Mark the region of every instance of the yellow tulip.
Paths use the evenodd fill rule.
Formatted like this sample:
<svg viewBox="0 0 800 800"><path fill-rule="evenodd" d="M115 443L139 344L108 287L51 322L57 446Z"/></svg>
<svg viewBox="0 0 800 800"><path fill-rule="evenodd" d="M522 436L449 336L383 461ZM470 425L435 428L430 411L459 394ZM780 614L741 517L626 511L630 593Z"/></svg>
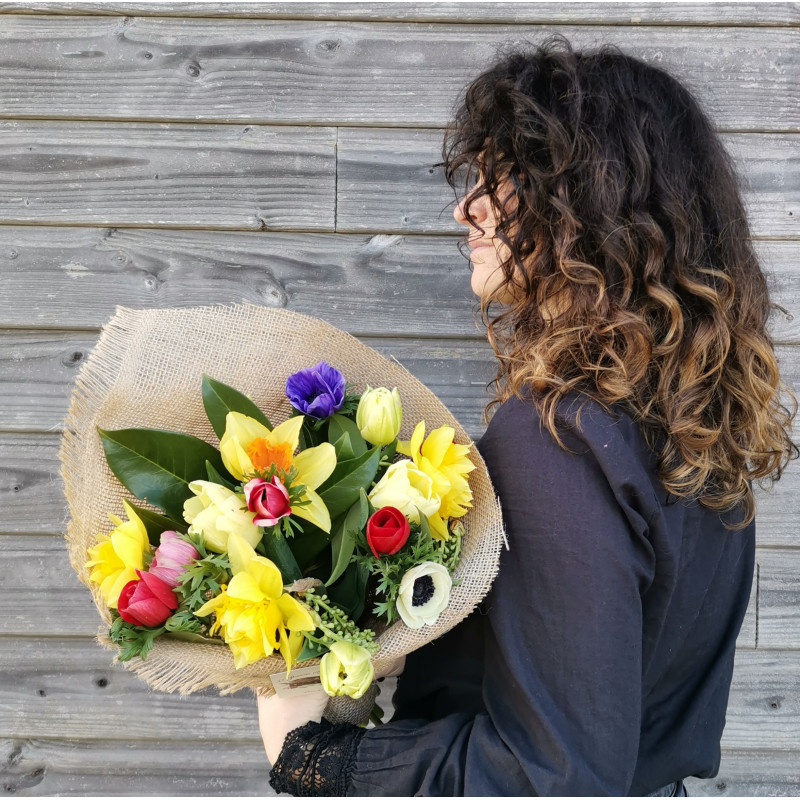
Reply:
<svg viewBox="0 0 800 800"><path fill-rule="evenodd" d="M320 663L320 681L325 692L331 696L347 695L355 699L362 697L371 684L374 676L374 668L370 660L370 654L365 648L347 641L337 641L330 647L330 651L323 656Z"/></svg>
<svg viewBox="0 0 800 800"><path fill-rule="evenodd" d="M470 446L454 443L454 429L446 425L433 430L425 440L425 422L421 421L416 427L410 441L398 441L397 451L410 457L417 468L431 478L434 492L441 498L441 504L436 515L428 519L434 538L445 539L449 537L446 520L463 516L471 506L472 494L466 477L475 467L467 456Z"/></svg>
<svg viewBox="0 0 800 800"><path fill-rule="evenodd" d="M356 423L363 438L372 445L389 445L397 436L401 426L402 414L400 396L396 387L392 390L382 387L372 389L367 384L366 391L362 394L357 408Z"/></svg>
<svg viewBox="0 0 800 800"><path fill-rule="evenodd" d="M128 520L124 522L118 517L112 514L107 515L116 526L109 535L102 534L98 536L98 544L88 549L89 560L86 565L86 569L91 569L89 580L98 584L101 595L109 608L116 609L121 589L130 581L137 580L136 570L144 570L144 555L151 551L145 526L127 500L122 500Z"/></svg>
<svg viewBox="0 0 800 800"><path fill-rule="evenodd" d="M440 505L440 499L433 489L433 484L430 477L416 468L410 460L403 459L390 465L388 469L367 496L376 509L391 506L398 509L411 521L419 523L421 514L428 518L435 515Z"/></svg>
<svg viewBox="0 0 800 800"><path fill-rule="evenodd" d="M253 547L261 540L263 531L253 523L255 515L244 507L244 498L224 486L207 481L198 480L189 483L189 488L195 495L184 502L184 519L190 524L189 532L202 535L206 548L222 554L228 550L228 538L233 533L238 534Z"/></svg>
<svg viewBox="0 0 800 800"><path fill-rule="evenodd" d="M296 501L291 507L291 513L309 521L326 532L330 532L331 522L327 507L315 490L330 476L336 466L336 455L333 445L325 443L304 450L295 456L303 420L302 416L292 417L277 426L271 431L259 422L238 412L229 412L226 418L226 429L220 441L220 451L225 468L239 480L245 480L267 470L273 465L287 473L293 466L297 472L295 483L304 485L306 489L298 501L309 501L301 505Z"/></svg>
<svg viewBox="0 0 800 800"><path fill-rule="evenodd" d="M217 616L211 628L211 634L221 631L223 639L229 646L234 657L234 665L238 669L273 654L277 649L284 658L288 672L302 648L303 638L302 632L315 630L316 624L308 607L283 591L283 580L279 570L272 561L255 553L252 547L238 534L231 533L228 540L228 552L233 576L228 586L223 586L220 594L210 600L194 613L198 616L206 616L214 612Z"/></svg>

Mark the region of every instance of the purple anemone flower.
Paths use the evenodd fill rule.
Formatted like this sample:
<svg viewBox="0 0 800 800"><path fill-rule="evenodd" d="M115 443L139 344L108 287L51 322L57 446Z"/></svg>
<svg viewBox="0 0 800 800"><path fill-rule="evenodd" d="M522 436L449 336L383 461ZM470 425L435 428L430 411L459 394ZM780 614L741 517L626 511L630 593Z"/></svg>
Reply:
<svg viewBox="0 0 800 800"><path fill-rule="evenodd" d="M313 367L301 370L289 376L286 381L285 392L292 406L307 415L316 419L325 419L341 408L344 400L345 388L345 379L340 372L325 362L320 362Z"/></svg>

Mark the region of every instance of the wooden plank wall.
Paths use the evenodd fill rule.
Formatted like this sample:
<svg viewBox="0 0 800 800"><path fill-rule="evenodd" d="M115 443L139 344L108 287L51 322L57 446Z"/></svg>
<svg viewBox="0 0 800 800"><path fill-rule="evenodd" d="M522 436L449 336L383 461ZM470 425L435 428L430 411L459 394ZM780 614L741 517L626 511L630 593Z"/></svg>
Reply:
<svg viewBox="0 0 800 800"><path fill-rule="evenodd" d="M477 438L493 364L478 327L449 194L437 169L442 130L461 88L492 59L497 45L513 40L537 41L558 29L580 47L608 42L676 72L706 104L741 170L758 250L773 282L776 302L773 327L787 380L800 389L800 7L797 3L666 4L464 3L0 3L0 668L0 794L270 794L250 695L182 697L153 693L92 642L98 621L89 596L68 567L61 538L66 514L56 462L59 433L74 377L116 304L158 308L244 300L319 315L397 359L433 388ZM795 463L773 493L760 496L757 582L739 646L720 775L712 781L690 783L693 795L797 794L800 790L800 466Z"/></svg>

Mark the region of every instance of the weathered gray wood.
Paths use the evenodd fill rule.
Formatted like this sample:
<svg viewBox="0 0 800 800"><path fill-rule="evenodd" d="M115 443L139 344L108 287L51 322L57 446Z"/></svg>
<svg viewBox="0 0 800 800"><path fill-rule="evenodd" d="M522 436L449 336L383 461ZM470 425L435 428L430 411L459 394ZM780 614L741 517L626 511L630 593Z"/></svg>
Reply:
<svg viewBox="0 0 800 800"><path fill-rule="evenodd" d="M283 307L319 317L356 335L481 337L483 331L475 324L476 301L469 288L468 262L458 251L459 238L446 236L384 235L267 234L118 228L105 229L0 225L0 327L51 328L100 328L119 304L137 308L180 307L217 303L244 302ZM775 311L772 321L773 336L779 342L800 342L800 273L796 270L800 248L796 241L757 241L756 248L774 284L773 297L785 311Z"/></svg>
<svg viewBox="0 0 800 800"><path fill-rule="evenodd" d="M65 501L59 472L58 455L58 438L54 435L0 435L0 532L45 533L62 533L65 529Z"/></svg>
<svg viewBox="0 0 800 800"><path fill-rule="evenodd" d="M787 648L800 649L800 549L760 550L758 555L759 577L758 622L758 646L765 648Z"/></svg>
<svg viewBox="0 0 800 800"><path fill-rule="evenodd" d="M4 534L0 539L3 549L4 574L0 583L0 635L51 636L93 636L101 622L88 589L82 585L69 563L65 542L60 536L36 535L19 536ZM750 605L737 644L740 649L751 649L755 647L757 594L755 580ZM788 594L793 594L795 604L800 596L800 573L789 584ZM793 646L790 642L777 641L774 637L771 643L762 646ZM122 514L121 509L109 509L114 513ZM779 551L793 557L793 551Z"/></svg>
<svg viewBox="0 0 800 800"><path fill-rule="evenodd" d="M800 750L800 651L778 651L742 650L737 652L725 728L722 741L723 747L730 749L785 750Z"/></svg>
<svg viewBox="0 0 800 800"><path fill-rule="evenodd" d="M5 635L91 637L95 635L102 623L88 587L83 586L70 564L65 541L61 536L3 536L3 576L1 580L0 604L3 608L0 624L0 634Z"/></svg>
<svg viewBox="0 0 800 800"><path fill-rule="evenodd" d="M419 130L397 131L385 128L340 128L338 141L337 232L356 232L378 230L397 233L414 232L447 232L464 230L453 218L455 203L453 190L444 182L440 168L432 166L441 161L442 132L437 130ZM739 134L722 134L723 142L734 158L741 176L753 236L800 237L800 136L791 134Z"/></svg>
<svg viewBox="0 0 800 800"><path fill-rule="evenodd" d="M800 792L800 751L752 751L723 750L720 771L715 778L706 780L690 779L686 782L690 796L735 797L764 796L798 796Z"/></svg>
<svg viewBox="0 0 800 800"><path fill-rule="evenodd" d="M792 25L800 21L800 9L796 3L715 3L710 5L694 3L589 3L509 2L477 3L471 2L423 3L337 3L325 2L259 3L225 2L210 3L184 2L157 3L129 2L88 3L84 2L57 3L0 2L0 13L20 13L74 15L105 15L231 17L275 19L313 19L424 22L529 24L534 23L586 23L622 26L648 24L744 25Z"/></svg>
<svg viewBox="0 0 800 800"><path fill-rule="evenodd" d="M97 334L86 332L0 330L0 430L35 431L59 431L67 409L72 386L80 366L97 340ZM478 340L376 338L362 335L361 340L387 357L397 360L430 388L475 436L483 430L482 411L490 397L484 389L494 374L494 358L487 342Z"/></svg>
<svg viewBox="0 0 800 800"><path fill-rule="evenodd" d="M335 130L328 128L265 126L65 122L0 120L0 220L15 222L45 222L167 226L267 230L293 229L334 230Z"/></svg>
<svg viewBox="0 0 800 800"><path fill-rule="evenodd" d="M111 655L89 640L71 639L3 638L0 650L0 702L5 713L0 718L0 737L44 738L101 741L109 739L145 740L166 739L252 743L258 736L252 695L244 691L228 697L216 697L212 691L186 697L157 693L121 666L112 666ZM800 651L768 652L742 650L738 652L723 743L726 748L739 750L800 749Z"/></svg>
<svg viewBox="0 0 800 800"><path fill-rule="evenodd" d="M106 322L117 304L140 308L188 306L236 301L283 307L320 317L355 334L408 335L413 332L465 336L478 333L473 320L474 297L469 288L468 263L457 251L457 240L439 237L286 235L282 234L238 234L204 231L166 231L126 229L72 229L56 227L0 226L0 326L28 327L97 328Z"/></svg>
<svg viewBox="0 0 800 800"><path fill-rule="evenodd" d="M104 741L68 741L56 739L30 739L26 738L0 740L0 794L19 796L209 796L276 796L268 782L269 767L261 742L183 741L131 741L123 739Z"/></svg>
<svg viewBox="0 0 800 800"><path fill-rule="evenodd" d="M6 115L59 118L203 120L329 124L365 124L442 126L450 116L452 104L465 85L496 58L497 46L510 41L508 25L441 25L437 24L104 17L6 15L0 40L4 56L0 77L0 106ZM788 130L800 126L798 29L794 28L655 26L627 27L623 43L614 25L562 26L558 28L577 49L609 42L623 45L625 51L670 69L698 94L719 126L726 129ZM513 28L514 37L536 42L553 33L551 24Z"/></svg>
<svg viewBox="0 0 800 800"><path fill-rule="evenodd" d="M374 128L342 128L337 133L330 128L164 124L158 127L136 123L0 121L0 142L6 154L0 158L0 219L12 222L37 222L278 230L287 229L334 230L344 232L418 233L423 232L459 232L464 229L453 219L454 197L437 166L441 158L442 130ZM747 133L722 136L741 171L754 236L800 236L800 135Z"/></svg>
<svg viewBox="0 0 800 800"><path fill-rule="evenodd" d="M223 697L209 690L187 697L153 691L133 673L112 663L112 654L89 639L3 638L0 654L0 696L4 712L0 721L0 737L63 738L75 740L104 740L108 739L149 740L216 741L233 743L258 741L255 702L252 692L246 691Z"/></svg>

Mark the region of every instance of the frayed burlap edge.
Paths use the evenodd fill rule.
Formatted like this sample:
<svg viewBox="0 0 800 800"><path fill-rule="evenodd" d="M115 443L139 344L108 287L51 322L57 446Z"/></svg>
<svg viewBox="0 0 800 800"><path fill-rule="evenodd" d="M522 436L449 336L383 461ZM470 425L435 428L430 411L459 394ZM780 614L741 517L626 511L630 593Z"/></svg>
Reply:
<svg viewBox="0 0 800 800"><path fill-rule="evenodd" d="M454 428L457 443L471 443L464 429L434 394L398 363L386 358L348 334L316 318L281 309L241 304L158 310L134 310L118 306L77 378L65 422L60 451L61 470L70 516L66 536L70 562L83 583L88 586L105 626L97 636L102 646L117 651L106 635L111 616L85 568L87 546L94 545L96 534L110 531L107 512L122 515L122 497L133 499L108 470L96 428L155 427L192 433L218 446L202 407L200 376L204 372L250 395L275 424L288 417L290 409L282 391L286 375L324 359L338 368L359 392L366 383L398 387L404 405L401 438L408 439L415 423L425 418L428 431L445 423ZM377 677L388 672L397 659L436 638L463 620L486 594L497 571L500 550L504 542L501 511L481 456L473 446L469 456L477 468L470 474L474 506L463 519L467 531L449 605L435 625L412 631L399 621L378 636L379 651L372 657ZM225 695L246 688L271 687L269 675L286 670L279 655L236 670L228 647L178 641L162 635L146 658L122 662L156 690L186 694L215 686Z"/></svg>

